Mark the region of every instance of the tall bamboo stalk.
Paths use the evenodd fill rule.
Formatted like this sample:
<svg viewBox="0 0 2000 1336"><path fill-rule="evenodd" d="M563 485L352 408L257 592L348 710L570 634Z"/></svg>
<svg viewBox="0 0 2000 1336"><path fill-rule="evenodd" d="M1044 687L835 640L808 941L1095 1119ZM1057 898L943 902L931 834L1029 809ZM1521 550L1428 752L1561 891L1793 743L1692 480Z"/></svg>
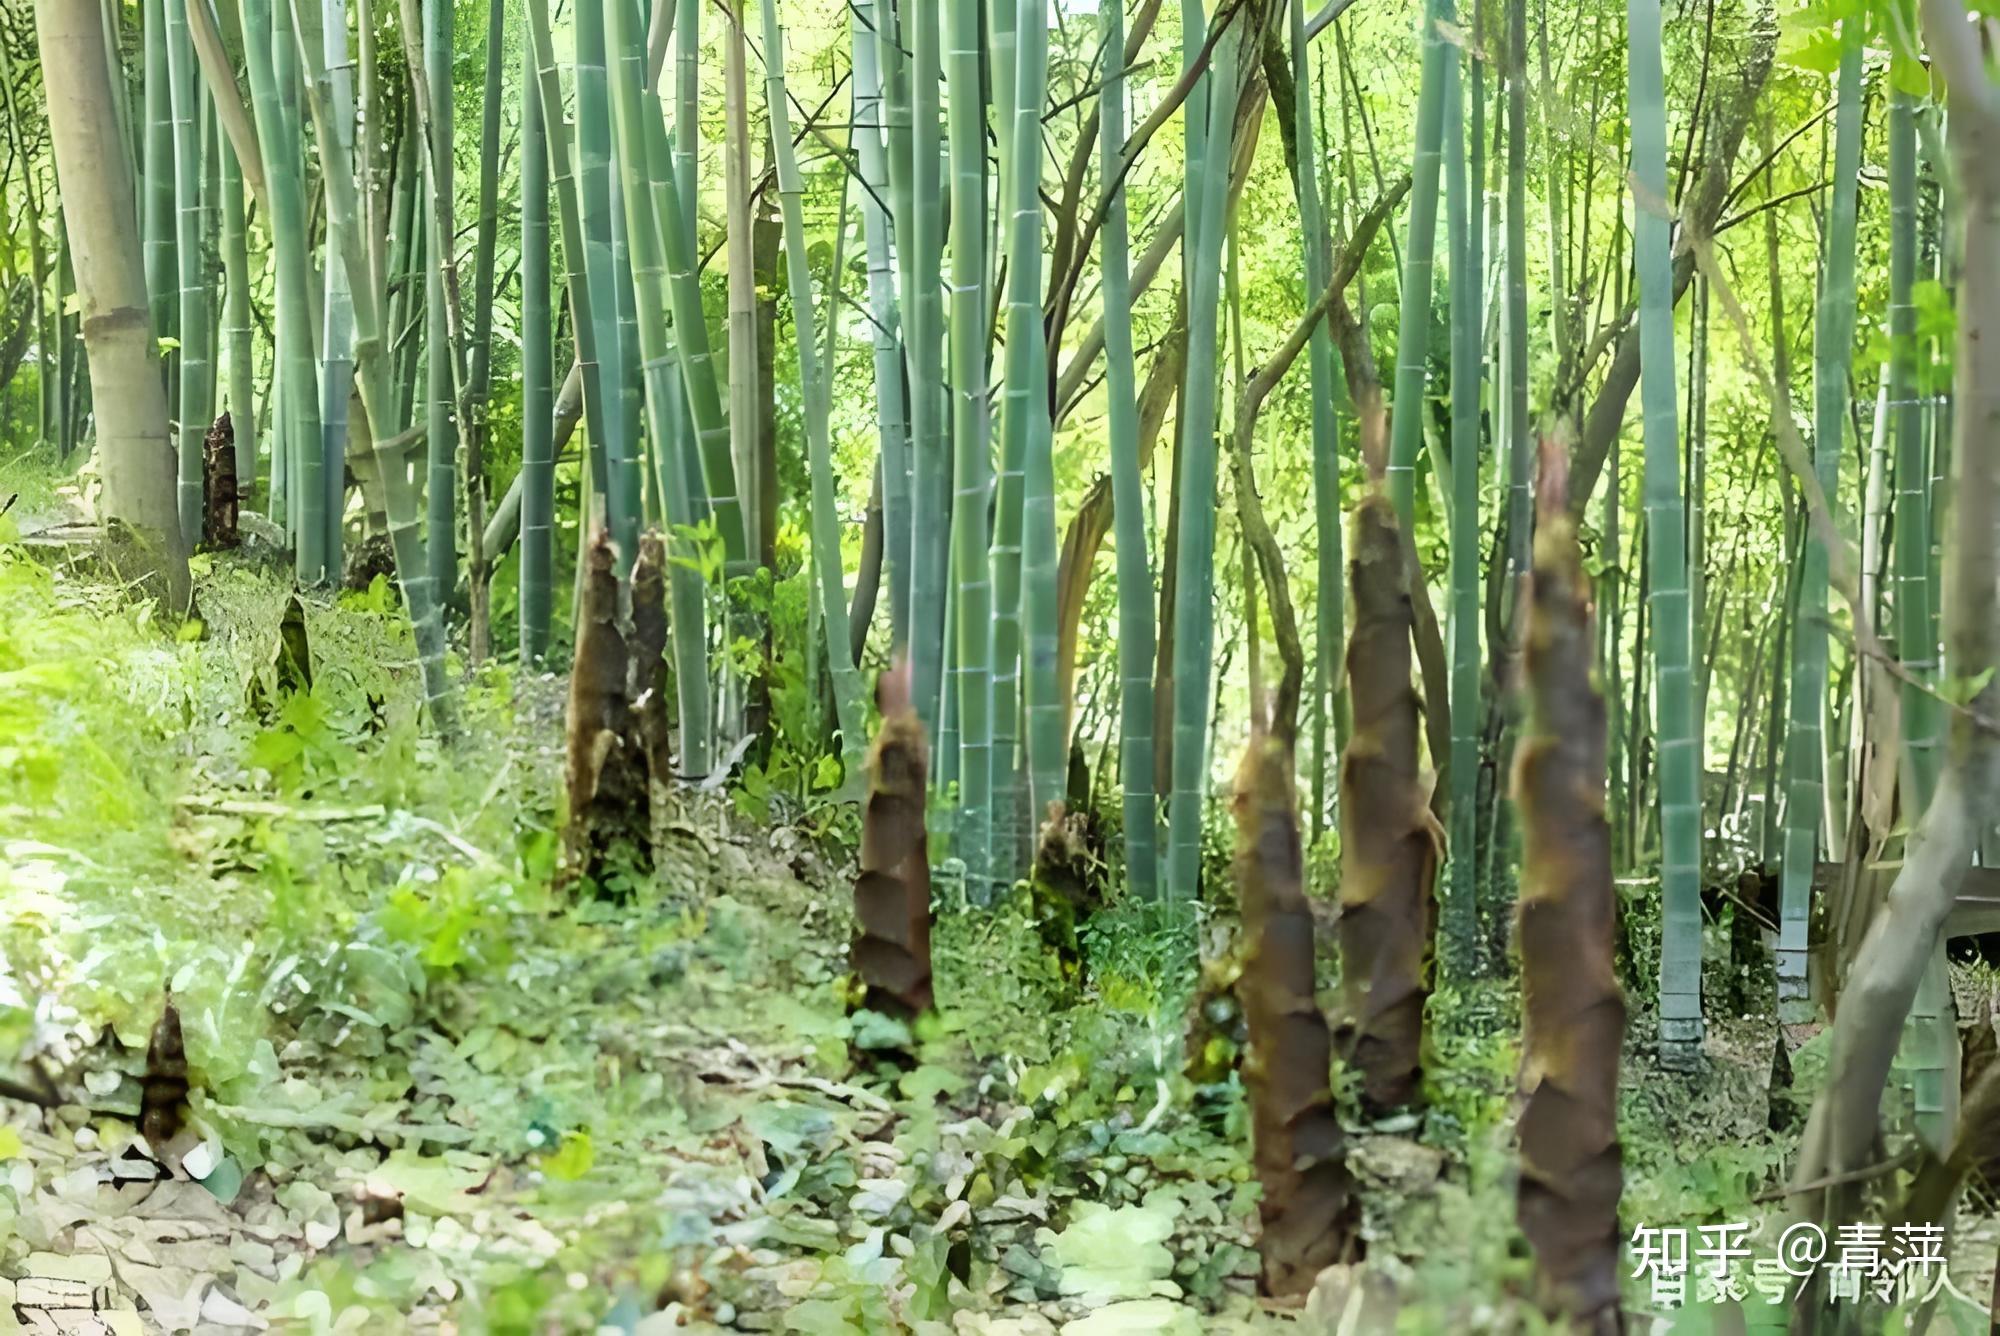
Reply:
<svg viewBox="0 0 2000 1336"><path fill-rule="evenodd" d="M271 204L269 223L276 277L275 342L276 387L271 398L279 406L270 518L289 524L297 546L295 565L301 580L323 579L326 569L323 522L307 529L297 522L309 497L324 505L325 483L316 370L310 316L311 265L301 142L284 104L297 84L296 51L288 5L274 10L272 0L243 0L242 12L246 61Z"/></svg>
<svg viewBox="0 0 2000 1336"><path fill-rule="evenodd" d="M1779 1001L1787 1020L1805 1019L1809 1008L1806 975L1812 881L1818 853L1824 783L1822 739L1827 670L1828 552L1817 531L1809 531L1802 561L1802 577L1794 629L1786 767L1786 805L1781 862L1781 922L1777 961ZM1843 22L1841 62L1836 84L1834 175L1815 324L1813 464L1823 492L1833 499L1847 423L1848 377L1855 317L1856 219L1863 108L1861 82L1863 51L1862 24L1858 20Z"/></svg>
<svg viewBox="0 0 2000 1336"><path fill-rule="evenodd" d="M943 358L942 253L938 202L943 198L939 145L940 5L907 1L892 13L893 0L876 0L878 42L889 109L889 168L910 394L912 514L938 518L951 512L952 469ZM940 738L939 783L958 766L956 750L942 746L942 689L948 625L944 610L950 560L949 524L934 522L912 524L910 646L914 702L927 732Z"/></svg>
<svg viewBox="0 0 2000 1336"><path fill-rule="evenodd" d="M547 651L551 621L554 511L553 386L553 325L550 306L550 267L549 172L545 124L532 50L525 53L521 99L521 243L523 412L523 446L518 608L520 661L536 664Z"/></svg>
<svg viewBox="0 0 2000 1336"><path fill-rule="evenodd" d="M185 3L168 3L165 8L164 37L171 118L175 256L177 283L178 390L177 505L182 532L191 547L202 531L203 499L203 444L211 417L212 370L208 349L211 320L210 297L203 265L204 243L200 197L204 166L199 120L204 93L187 27Z"/></svg>
<svg viewBox="0 0 2000 1336"><path fill-rule="evenodd" d="M1651 580L1648 610L1652 621L1662 849L1661 1051L1663 1061L1686 1063L1697 1055L1702 1034L1700 979L1701 909L1700 724L1694 713L1687 566L1676 417L1671 236L1666 167L1666 121L1659 0L1628 0L1628 90L1635 214L1633 247L1639 291L1646 528Z"/></svg>
<svg viewBox="0 0 2000 1336"><path fill-rule="evenodd" d="M1892 577L1898 657L1912 678L1901 691L1906 811L1921 814L1935 793L1941 745L1937 700L1922 687L1935 680L1938 667L1930 565L1932 521L1921 407L1918 367L1922 365L1912 296L1917 267L1917 143L1914 98L1896 90L1891 94L1888 133L1891 232L1890 309L1891 354L1886 373L1894 452L1894 486ZM1917 1021L1914 1063L1919 1126L1935 1145L1941 1139L1945 1058L1942 1046L1956 1039L1942 1030L1950 995L1941 946L1920 984L1912 1015Z"/></svg>
<svg viewBox="0 0 2000 1336"><path fill-rule="evenodd" d="M762 496L758 369L760 365L758 295L752 195L753 189L746 38L740 22L733 14L725 32L725 99L724 174L728 282L727 334L731 451L740 485L751 496ZM870 133L862 126L864 53L870 63L874 58L873 39L860 40L860 18L856 16L856 131L865 161ZM773 535L765 533L760 505L751 507L754 544L761 560L769 557ZM900 394L900 362L896 368L896 389ZM879 160L880 138L874 138Z"/></svg>
<svg viewBox="0 0 2000 1336"><path fill-rule="evenodd" d="M466 504L466 538L473 662L481 661L489 650L490 570L482 538L489 509L484 459L488 440L501 171L503 166L501 128L504 88L505 0L488 0L480 141L471 329L460 334L469 341L462 400L469 412L463 427L464 458L460 469Z"/></svg>
<svg viewBox="0 0 2000 1336"><path fill-rule="evenodd" d="M646 85L646 45L633 0L600 0L609 51L617 61L608 78L610 107L617 136L617 158L636 298L649 317L637 323L647 429L658 442L670 441L670 414L677 382L675 361L668 355L665 321L658 317L667 307L671 278L667 244L681 224L661 210L662 198L672 199L672 161L658 94ZM688 776L706 775L712 763L711 692L701 578L683 559L671 566L672 648L681 724L681 772ZM677 528L693 522L682 471L667 467L660 472L667 517Z"/></svg>
<svg viewBox="0 0 2000 1336"><path fill-rule="evenodd" d="M1505 370L1503 420L1507 454L1507 517L1509 588L1517 604L1526 590L1535 514L1531 494L1532 448L1529 419L1529 360L1526 228L1527 223L1526 0L1508 0L1508 93L1506 179L1504 332L1509 353ZM1561 330L1564 299L1560 282L1553 288L1552 329ZM1552 259L1560 255L1560 230L1552 248ZM1611 507L1616 508L1615 487Z"/></svg>
<svg viewBox="0 0 2000 1336"><path fill-rule="evenodd" d="M1442 912L1451 965L1463 975L1474 969L1477 936L1475 831L1478 744L1480 531L1479 518L1480 347L1482 342L1480 237L1469 216L1469 197L1481 183L1466 170L1461 92L1463 80L1454 76L1455 64L1446 71L1444 154L1451 336L1449 553L1450 557L1450 652L1451 786L1448 890Z"/></svg>
<svg viewBox="0 0 2000 1336"><path fill-rule="evenodd" d="M388 528L406 608L411 619L426 699L435 727L449 738L456 729L456 703L447 671L441 590L431 583L420 525L420 501L403 453L407 439L398 416L385 291L376 283L366 282L353 286L354 318L353 362L356 383L373 430L376 462L383 484ZM324 176L328 236L350 274L369 274L371 269L354 174L335 171ZM324 47L316 44L299 47L312 69L305 85L324 160L337 160L338 134ZM268 159L266 165L275 204L282 175ZM271 143L260 114L259 131L268 156ZM251 9L262 0L245 0L246 31Z"/></svg>
<svg viewBox="0 0 2000 1336"><path fill-rule="evenodd" d="M718 384L700 290L694 230L696 196L682 188L669 161L668 170L652 172L653 205L661 230L675 359L678 364L703 484L729 563L740 570L749 559L748 528L731 449L729 429Z"/></svg>
<svg viewBox="0 0 2000 1336"><path fill-rule="evenodd" d="M604 504L607 523L624 563L632 560L642 519L638 459L634 448L637 425L627 419L631 403L624 376L624 355L619 343L617 270L612 253L611 116L606 79L605 11L600 4L584 3L576 7L574 80L576 89L575 136L582 261L590 297L589 316L593 320L601 395L601 436L594 435L589 445L593 474Z"/></svg>
<svg viewBox="0 0 2000 1336"><path fill-rule="evenodd" d="M354 382L351 346L353 315L350 275L337 247L329 247L323 268L322 331L320 347L320 434L307 447L318 451L322 487L307 522L316 526L324 545L320 578L331 581L340 574L349 405ZM330 106L330 137L322 143L324 170L355 175L353 64L348 52L346 7L338 0L319 0L318 7L293 0L300 41L319 48L326 73L326 92Z"/></svg>
<svg viewBox="0 0 2000 1336"><path fill-rule="evenodd" d="M580 182L574 164L572 131L564 119L560 69L555 56L548 0L524 0L549 160L549 172L556 199L568 302L578 359L583 371L589 473L599 496L605 492L607 477L603 444L612 426L606 415L606 392L616 387L604 375L595 297L590 279Z"/></svg>
<svg viewBox="0 0 2000 1336"><path fill-rule="evenodd" d="M56 168L68 253L72 258L97 417L97 453L104 485L101 513L119 522L106 555L125 578L150 580L162 601L176 611L186 607L190 587L176 510L166 405L155 343L143 323L130 315L145 306L145 269L133 186L120 131L110 54L100 16L72 0L37 0L35 32L43 69L68 72L46 85L52 154Z"/></svg>
<svg viewBox="0 0 2000 1336"><path fill-rule="evenodd" d="M1341 668L1345 618L1345 588L1338 419L1345 386L1330 326L1324 320L1314 326L1309 346L1313 475L1317 537L1317 630L1313 690L1313 773L1316 778L1311 828L1316 837L1327 819L1321 801L1329 739L1335 757L1345 748L1347 734L1345 678ZM1324 291L1331 276L1332 252L1319 179L1320 164L1312 72L1305 17L1306 0L1289 0L1289 34L1295 93L1298 158L1297 192L1305 247L1305 285L1308 301Z"/></svg>
<svg viewBox="0 0 2000 1336"><path fill-rule="evenodd" d="M873 341L877 420L881 466L886 559L889 569L892 644L900 648L908 643L912 576L909 418L905 398L901 321L891 252L890 189L882 81L877 38L858 7L852 12L853 112L857 167L863 187L861 204L868 271L869 312Z"/></svg>
<svg viewBox="0 0 2000 1336"><path fill-rule="evenodd" d="M1181 494L1182 515L1177 556L1173 674L1172 785L1170 798L1167 894L1173 900L1192 903L1198 892L1201 828L1208 791L1208 721L1213 667L1217 449L1215 437L1219 291L1224 215L1228 189L1230 141L1239 91L1237 76L1241 34L1235 21L1244 11L1230 10L1218 19L1230 25L1214 46L1201 100L1207 115L1200 139L1208 149L1190 161L1186 187L1191 275L1187 370L1180 403L1176 488ZM1196 115L1196 101L1191 97L1186 114Z"/></svg>
<svg viewBox="0 0 2000 1336"><path fill-rule="evenodd" d="M221 333L226 371L226 400L232 421L239 498L256 495L258 437L251 299L244 181L234 150L226 137L221 144L223 213L222 251L225 279L225 298Z"/></svg>
<svg viewBox="0 0 2000 1336"><path fill-rule="evenodd" d="M985 116L980 64L981 44L977 0L954 0L945 7L946 75L952 185L950 195L951 288L950 317L953 465L952 545L957 657L956 680L960 730L960 798L955 851L965 864L968 889L975 902L984 903L992 891L993 726L991 677L993 594L989 571L988 510L991 482L986 384L987 308L985 297L986 198L983 180Z"/></svg>
<svg viewBox="0 0 2000 1336"><path fill-rule="evenodd" d="M992 825L996 881L1010 883L1020 870L1028 845L1028 798L1023 785L1022 573L1026 456L1033 399L1040 397L1029 370L1034 354L1029 328L1041 323L1039 272L1041 260L1038 135L1024 136L1016 111L1020 94L1019 5L1012 0L985 5L990 33L985 53L999 154L998 208L987 271L1005 265L1003 385L998 467L995 478L990 558L993 597L990 662L993 727L992 772Z"/></svg>
<svg viewBox="0 0 2000 1336"><path fill-rule="evenodd" d="M1125 139L1124 31L1122 2L1099 7L1104 61L1099 101L1100 177L1104 190L1100 253L1103 290L1108 431L1111 460L1118 592L1119 744L1126 878L1133 894L1148 901L1159 895L1158 818L1154 747L1154 599L1145 485L1141 470L1126 198L1120 171Z"/></svg>
<svg viewBox="0 0 2000 1336"><path fill-rule="evenodd" d="M1421 40L1422 58L1413 161L1413 176L1400 292L1396 365L1393 388L1390 455L1387 473L1388 492L1405 533L1411 532L1414 514L1415 470L1422 443L1423 398L1434 271L1435 234L1447 69L1456 58L1456 47L1442 38L1437 26L1453 18L1452 0L1426 0Z"/></svg>
<svg viewBox="0 0 2000 1336"><path fill-rule="evenodd" d="M436 589L448 590L456 586L456 445L454 352L446 304L445 268L453 262L453 240L435 224L439 200L450 201L452 188L450 173L453 113L452 78L452 0L423 0L421 53L429 91L430 146L427 159L426 192L433 202L427 213L432 222L426 234L425 300L427 568Z"/></svg>
<svg viewBox="0 0 2000 1336"><path fill-rule="evenodd" d="M169 0L144 0L141 8L143 113L145 119L139 177L141 231L145 274L154 338L171 338L175 332L177 282L175 205L176 149L172 96L175 82L169 69Z"/></svg>
<svg viewBox="0 0 2000 1336"><path fill-rule="evenodd" d="M817 325L803 209L803 184L791 138L784 69L784 43L775 0L761 0L769 130L783 218L789 282L810 459L813 543L819 575L820 622L825 634L846 775L858 781L867 747L861 675L849 648L849 613L845 594L830 424L832 362L822 366L814 349Z"/></svg>

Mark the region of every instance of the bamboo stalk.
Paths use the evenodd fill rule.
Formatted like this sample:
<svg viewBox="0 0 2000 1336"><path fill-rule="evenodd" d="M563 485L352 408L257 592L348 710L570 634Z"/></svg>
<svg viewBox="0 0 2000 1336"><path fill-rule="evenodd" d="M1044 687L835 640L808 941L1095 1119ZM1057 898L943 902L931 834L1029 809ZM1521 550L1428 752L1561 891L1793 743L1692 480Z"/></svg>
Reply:
<svg viewBox="0 0 2000 1336"><path fill-rule="evenodd" d="M1159 894L1158 840L1159 814L1155 774L1153 669L1154 661L1153 583L1144 478L1141 471L1126 196L1117 170L1124 140L1123 21L1122 0L1100 5L1104 65L1099 103L1103 225L1100 234L1108 430L1111 459L1118 601L1119 753L1126 877L1132 894L1149 901Z"/></svg>
<svg viewBox="0 0 2000 1336"><path fill-rule="evenodd" d="M522 409L523 459L521 473L519 591L519 656L524 664L538 663L548 648L552 607L553 532L555 516L553 422L553 324L550 307L549 166L545 123L531 50L524 55L521 119L522 167L521 171Z"/></svg>
<svg viewBox="0 0 2000 1336"><path fill-rule="evenodd" d="M877 34L889 109L889 173L901 287L910 396L912 513L938 518L951 513L952 464L944 374L941 241L938 224L943 187L939 174L939 5L908 2L900 12L901 26L892 20L892 0L876 0ZM912 524L910 645L913 701L927 733L940 738L938 780L957 772L958 756L942 728L942 704L947 635L946 591L950 584L950 525L935 521Z"/></svg>
<svg viewBox="0 0 2000 1336"><path fill-rule="evenodd" d="M226 397L234 434L238 496L245 502L257 493L258 422L255 389L253 329L251 323L251 283L243 174L231 145L225 140L222 146L223 241L222 249L225 277L225 299L221 335L225 351Z"/></svg>
<svg viewBox="0 0 2000 1336"><path fill-rule="evenodd" d="M1666 180L1666 124L1659 0L1628 0L1628 91L1632 138L1632 187L1635 204L1634 260L1639 286L1646 527L1651 586L1648 602L1653 648L1658 745L1663 909L1660 989L1662 1062L1688 1064L1698 1055L1702 1034L1700 959L1701 812L1700 808L1701 730L1694 714L1686 549L1676 423L1672 256ZM1637 806L1640 786L1635 783L1631 800Z"/></svg>
<svg viewBox="0 0 2000 1336"><path fill-rule="evenodd" d="M802 197L803 185L791 139L784 69L784 43L775 0L761 0L769 128L783 219L800 379L805 408L811 476L811 513L821 609L846 775L858 784L867 747L861 675L849 648L849 612L845 593L830 424L832 361L822 365L815 352L816 304L812 293Z"/></svg>
<svg viewBox="0 0 2000 1336"><path fill-rule="evenodd" d="M354 317L353 361L356 385L373 430L376 462L383 481L388 528L405 605L412 622L427 706L438 731L451 739L456 731L456 701L448 674L440 589L430 581L420 526L420 503L402 450L408 439L398 428L403 420L397 416L385 293L370 283L353 287ZM324 176L328 234L349 273L368 274L367 250L354 174L335 171ZM337 132L324 49L314 45L300 51L313 66L305 85L324 158L333 159ZM290 174L278 160L265 163L274 202L283 196L280 188ZM270 124L259 111L260 136L268 154L273 141ZM264 0L245 0L246 30L248 17Z"/></svg>
<svg viewBox="0 0 2000 1336"><path fill-rule="evenodd" d="M172 103L175 80L169 69L169 24L167 0L143 0L141 7L142 42L143 152L139 167L139 199L144 267L154 338L172 338L176 331L175 186L176 141ZM110 58L116 63L120 57L114 48Z"/></svg>
<svg viewBox="0 0 2000 1336"><path fill-rule="evenodd" d="M949 100L951 288L950 321L953 462L952 565L955 600L956 683L959 712L960 796L955 854L965 862L968 892L976 904L991 898L994 867L992 843L993 791L992 648L993 591L989 571L988 510L990 489L989 410L986 393L987 304L985 299L986 197L983 181L985 120L980 63L981 45L976 0L954 0L945 7L945 72Z"/></svg>
<svg viewBox="0 0 2000 1336"><path fill-rule="evenodd" d="M912 577L910 568L912 528L909 425L904 386L905 369L895 271L891 261L891 222L886 202L890 196L881 68L875 35L858 7L851 14L853 78L853 114L857 167L864 189L861 203L868 272L869 312L873 341L875 388L893 646L900 648L908 644ZM734 285L736 266L732 251L731 278ZM736 298L732 285L732 332ZM747 160L742 169L747 185Z"/></svg>
<svg viewBox="0 0 2000 1336"><path fill-rule="evenodd" d="M725 35L725 114L724 163L728 286L727 335L731 450L740 485L752 496L761 495L759 472L758 300L754 236L746 41L741 25L732 13ZM868 133L859 123L863 116L861 75L865 47L868 61L874 58L872 38L862 42L856 17L856 131L866 158ZM772 536L764 532L757 506L752 508L749 523L760 560L769 561ZM896 389L900 394L900 363L896 369Z"/></svg>
<svg viewBox="0 0 2000 1336"><path fill-rule="evenodd" d="M645 43L631 0L601 0L610 51L618 57L615 77L608 78L610 107L616 128L626 230L632 247L632 276L639 303L655 314L666 308L670 278L666 244L679 224L659 211L660 197L671 190L671 160L657 95L646 88ZM711 708L703 587L700 575L681 559L671 562L672 640L681 729L681 773L688 777L704 776L712 766ZM639 352L644 378L647 427L656 441L670 441L669 413L676 382L674 361L669 357L663 320L651 318L638 322ZM669 468L661 471L667 516L678 529L693 522L680 471Z"/></svg>
<svg viewBox="0 0 2000 1336"><path fill-rule="evenodd" d="M1438 24L1453 20L1452 0L1426 0L1421 39L1422 59L1413 161L1413 179L1400 290L1396 366L1392 394L1392 434L1387 472L1387 489L1404 532L1410 532L1414 517L1415 469L1421 445L1429 318L1434 271L1435 233L1447 72L1456 57L1456 47L1442 39Z"/></svg>
<svg viewBox="0 0 2000 1336"><path fill-rule="evenodd" d="M1175 486L1182 495L1181 531L1179 535L1173 662L1172 784L1169 809L1167 897L1187 904L1196 900L1200 868L1200 836L1208 789L1208 717L1213 669L1215 548L1217 316L1229 154L1224 151L1191 156L1188 175L1190 288L1187 375L1182 390ZM1228 26L1214 50L1203 93L1189 100L1188 115L1196 115L1198 100L1209 116L1201 137L1211 147L1229 142L1239 92L1237 74L1241 38L1234 9L1217 18Z"/></svg>
<svg viewBox="0 0 2000 1336"><path fill-rule="evenodd" d="M1931 581L1932 521L1917 371L1921 360L1912 295L1917 265L1917 143L1914 100L1905 92L1891 93L1888 134L1891 235L1889 324L1892 345L1886 380L1894 447L1893 555L1891 564L1898 658L1912 677L1901 688L1905 811L1921 814L1935 793L1941 746L1938 702L1922 685L1936 680L1938 665ZM1926 970L1913 1009L1919 1127L1936 1147L1945 1132L1947 1046L1957 1043L1944 1021L1951 1000L1941 947Z"/></svg>
<svg viewBox="0 0 2000 1336"><path fill-rule="evenodd" d="M211 316L208 286L203 267L204 241L200 195L204 166L199 121L203 89L186 23L185 3L165 5L164 39L171 120L174 221L173 251L178 279L175 330L180 345L176 354L178 377L177 505L183 538L191 548L201 535L203 510L203 444L211 417L212 370L208 350Z"/></svg>
<svg viewBox="0 0 2000 1336"><path fill-rule="evenodd" d="M1450 506L1449 515L1451 786L1449 875L1444 906L1444 929L1452 967L1464 977L1476 969L1477 929L1475 833L1479 688L1479 472L1481 297L1480 236L1469 218L1469 197L1481 183L1466 170L1460 81L1446 70L1444 162L1450 289Z"/></svg>
<svg viewBox="0 0 2000 1336"><path fill-rule="evenodd" d="M1309 345L1314 496L1317 537L1317 618L1313 692L1313 793L1312 832L1317 837L1324 825L1323 787L1330 739L1332 756L1345 748L1348 731L1345 677L1340 668L1345 625L1345 581L1341 515L1343 510L1339 455L1339 421L1346 388L1331 330L1325 321L1315 324ZM1304 12L1306 0L1290 0L1290 41L1295 91L1298 162L1296 188L1304 236L1307 293L1321 292L1331 277L1332 251L1319 182L1320 152L1316 135L1314 89Z"/></svg>

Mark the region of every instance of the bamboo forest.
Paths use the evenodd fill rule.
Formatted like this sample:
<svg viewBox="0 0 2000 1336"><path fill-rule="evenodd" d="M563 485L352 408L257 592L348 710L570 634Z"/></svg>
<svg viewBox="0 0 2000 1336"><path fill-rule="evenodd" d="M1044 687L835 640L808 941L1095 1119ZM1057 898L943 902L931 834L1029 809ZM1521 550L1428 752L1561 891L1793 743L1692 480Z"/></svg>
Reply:
<svg viewBox="0 0 2000 1336"><path fill-rule="evenodd" d="M922 1336L2000 1333L2000 9L1993 0L0 0L0 1333L912 1333Z"/></svg>

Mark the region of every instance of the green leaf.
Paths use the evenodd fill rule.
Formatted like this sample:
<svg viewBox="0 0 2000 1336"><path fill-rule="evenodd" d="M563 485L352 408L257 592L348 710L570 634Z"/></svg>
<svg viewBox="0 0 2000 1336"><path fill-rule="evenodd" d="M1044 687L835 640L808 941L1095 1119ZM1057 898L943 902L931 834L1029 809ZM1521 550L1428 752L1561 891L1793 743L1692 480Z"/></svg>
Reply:
<svg viewBox="0 0 2000 1336"><path fill-rule="evenodd" d="M594 1151L592 1141L588 1133L583 1131L565 1132L560 1148L553 1154L543 1157L540 1168L549 1176L564 1181L574 1181L584 1176L594 1164Z"/></svg>
<svg viewBox="0 0 2000 1336"><path fill-rule="evenodd" d="M1917 315L1917 333L1919 337L1948 342L1956 336L1956 316L1950 295L1942 283L1934 279L1924 279L1913 284L1911 296Z"/></svg>
<svg viewBox="0 0 2000 1336"><path fill-rule="evenodd" d="M964 1078L946 1068L930 1064L923 1064L902 1075L899 1081L899 1090L904 1097L914 1100L925 1101L934 1100L937 1096L956 1094L966 1086Z"/></svg>
<svg viewBox="0 0 2000 1336"><path fill-rule="evenodd" d="M14 1159L22 1154L24 1147L17 1131L12 1127L0 1125L0 1160Z"/></svg>
<svg viewBox="0 0 2000 1336"><path fill-rule="evenodd" d="M1158 1194L1145 1205L1112 1208L1096 1202L1078 1202L1065 1229L1058 1233L1043 1229L1036 1238L1043 1246L1043 1260L1061 1269L1060 1290L1064 1295L1085 1297L1086 1302L1155 1297L1172 1274L1174 1258L1165 1241L1172 1235L1179 1201L1167 1194Z"/></svg>
<svg viewBox="0 0 2000 1336"><path fill-rule="evenodd" d="M1995 669L1990 667L1970 678L1953 677L1940 682L1937 694L1955 705L1967 706L1984 691L1995 675Z"/></svg>

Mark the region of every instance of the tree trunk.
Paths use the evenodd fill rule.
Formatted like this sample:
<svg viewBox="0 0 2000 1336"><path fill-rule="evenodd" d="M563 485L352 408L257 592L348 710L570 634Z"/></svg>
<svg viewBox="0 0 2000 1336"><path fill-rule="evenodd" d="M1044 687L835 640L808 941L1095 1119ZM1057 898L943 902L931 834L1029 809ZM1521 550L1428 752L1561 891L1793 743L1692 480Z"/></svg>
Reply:
<svg viewBox="0 0 2000 1336"><path fill-rule="evenodd" d="M107 555L123 579L143 579L174 611L186 608L190 591L185 545L178 521L167 406L150 323L130 172L118 121L111 62L100 14L75 0L36 0L36 32L43 69L66 72L47 86L48 112L68 240L77 283L96 414L99 460L104 486L103 508L111 532Z"/></svg>

